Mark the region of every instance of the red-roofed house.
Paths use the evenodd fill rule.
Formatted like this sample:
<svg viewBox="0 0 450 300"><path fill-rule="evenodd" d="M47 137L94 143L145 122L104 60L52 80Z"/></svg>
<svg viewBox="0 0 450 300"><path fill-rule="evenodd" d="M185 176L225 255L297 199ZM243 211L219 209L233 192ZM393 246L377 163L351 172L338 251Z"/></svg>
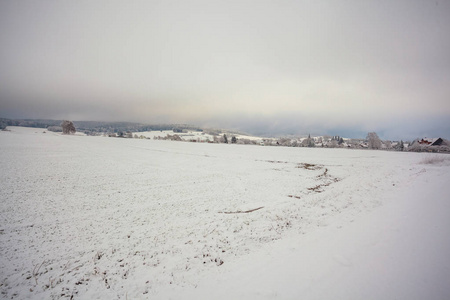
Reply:
<svg viewBox="0 0 450 300"><path fill-rule="evenodd" d="M424 138L418 141L418 143L422 145L434 146L438 146L442 145L443 141L442 138Z"/></svg>

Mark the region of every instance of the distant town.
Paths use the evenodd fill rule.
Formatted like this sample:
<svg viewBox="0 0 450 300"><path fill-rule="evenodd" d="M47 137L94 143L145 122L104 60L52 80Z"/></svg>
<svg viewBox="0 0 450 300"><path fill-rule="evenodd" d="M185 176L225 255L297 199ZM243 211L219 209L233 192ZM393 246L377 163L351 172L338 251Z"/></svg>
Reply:
<svg viewBox="0 0 450 300"><path fill-rule="evenodd" d="M239 144L250 145L295 147L328 148L369 149L392 151L432 152L441 153L450 153L450 141L439 137L421 137L411 141L400 141L381 140L375 132L369 132L366 137L359 139L325 135L318 136L304 135L306 136L264 137L254 136L240 132L220 129L203 128L186 124L146 124L126 122L71 121L40 119L12 119L0 118L0 130L8 130L7 126L16 126L42 128L52 132L60 132L64 134L81 134L89 136L103 136L107 137L164 140L205 143Z"/></svg>

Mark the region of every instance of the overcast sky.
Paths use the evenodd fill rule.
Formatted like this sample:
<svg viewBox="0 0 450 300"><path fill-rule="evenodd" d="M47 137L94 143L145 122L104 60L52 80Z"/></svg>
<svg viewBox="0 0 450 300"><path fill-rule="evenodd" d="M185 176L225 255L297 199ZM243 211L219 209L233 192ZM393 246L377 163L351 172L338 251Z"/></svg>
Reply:
<svg viewBox="0 0 450 300"><path fill-rule="evenodd" d="M394 139L439 136L450 138L450 1L316 1L212 1L6 1L0 1L0 117L116 121L132 121L150 123L184 123L238 129L254 133L319 134L333 134L352 137L364 137L368 131L377 131L382 138Z"/></svg>

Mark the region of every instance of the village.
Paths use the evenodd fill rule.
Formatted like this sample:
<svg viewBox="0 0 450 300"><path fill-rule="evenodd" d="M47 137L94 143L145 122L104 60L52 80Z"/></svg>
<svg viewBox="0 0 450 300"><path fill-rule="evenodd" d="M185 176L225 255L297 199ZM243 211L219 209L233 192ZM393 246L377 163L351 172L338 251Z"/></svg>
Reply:
<svg viewBox="0 0 450 300"><path fill-rule="evenodd" d="M116 137L146 139L163 140L179 141L199 143L217 143L266 146L300 147L319 148L336 148L359 149L371 149L376 150L399 151L427 152L446 153L450 153L450 142L441 138L426 138L417 139L411 142L401 140L397 141L381 140L375 132L369 133L366 139L356 139L325 135L321 136L294 137L266 138L235 133L225 131L220 133L215 132L183 130L173 129L173 130L139 132L128 132L124 134L109 133L104 135L110 137Z"/></svg>
<svg viewBox="0 0 450 300"><path fill-rule="evenodd" d="M412 141L400 140L395 141L383 140L374 132L369 132L365 138L354 138L326 135L310 136L312 135L298 136L262 137L231 130L203 128L186 124L158 124L154 125L125 122L91 122L69 121L73 126L74 133L91 136L103 136L107 137L164 140L200 143L211 143L268 146L324 148L365 149L392 151L426 152L441 153L450 153L450 141L440 137L420 137ZM7 126L17 126L41 128L54 132L63 132L62 121L58 120L22 120L0 119L0 129L7 130Z"/></svg>

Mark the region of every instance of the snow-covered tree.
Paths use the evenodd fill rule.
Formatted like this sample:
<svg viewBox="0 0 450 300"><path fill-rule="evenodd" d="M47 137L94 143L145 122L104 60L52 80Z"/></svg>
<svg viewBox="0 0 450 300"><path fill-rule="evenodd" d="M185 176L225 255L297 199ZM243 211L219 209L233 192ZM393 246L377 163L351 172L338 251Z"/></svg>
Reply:
<svg viewBox="0 0 450 300"><path fill-rule="evenodd" d="M368 148L371 149L381 149L382 145L382 141L381 140L375 132L369 132L366 138L368 143Z"/></svg>
<svg viewBox="0 0 450 300"><path fill-rule="evenodd" d="M291 139L289 138L281 137L283 138L279 138L277 142L278 142L278 145L285 146L291 146Z"/></svg>
<svg viewBox="0 0 450 300"><path fill-rule="evenodd" d="M334 148L338 146L338 141L334 139L331 139L331 140L327 142L326 146L330 148Z"/></svg>
<svg viewBox="0 0 450 300"><path fill-rule="evenodd" d="M75 127L72 121L64 120L61 124L63 134L74 134L76 131Z"/></svg>

